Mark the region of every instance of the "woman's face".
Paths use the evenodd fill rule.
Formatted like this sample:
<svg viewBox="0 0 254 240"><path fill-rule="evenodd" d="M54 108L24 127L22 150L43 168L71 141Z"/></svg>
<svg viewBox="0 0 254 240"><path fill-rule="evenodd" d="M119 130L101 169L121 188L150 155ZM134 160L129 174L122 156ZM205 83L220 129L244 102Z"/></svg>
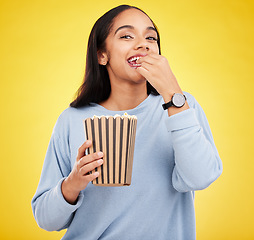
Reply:
<svg viewBox="0 0 254 240"><path fill-rule="evenodd" d="M137 58L147 55L151 53L155 53L159 54L159 50L157 42L158 37L152 22L145 14L140 11L136 9L128 9L118 15L115 19L109 35L106 40L106 51L98 56L100 60L108 61L106 66L109 74L111 84L113 80L114 81L128 81L131 83L137 83L146 82L145 78L136 71L137 66L136 61Z"/></svg>

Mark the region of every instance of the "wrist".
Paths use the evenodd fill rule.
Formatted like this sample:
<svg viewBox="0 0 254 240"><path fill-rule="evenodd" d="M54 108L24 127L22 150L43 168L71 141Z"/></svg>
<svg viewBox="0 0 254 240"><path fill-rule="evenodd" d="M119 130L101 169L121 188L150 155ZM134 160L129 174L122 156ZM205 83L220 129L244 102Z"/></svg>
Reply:
<svg viewBox="0 0 254 240"><path fill-rule="evenodd" d="M164 104L162 104L163 109L168 111L168 115L171 116L178 113L183 111L189 109L189 108L186 97L181 90L180 92L168 93L170 92L163 94Z"/></svg>
<svg viewBox="0 0 254 240"><path fill-rule="evenodd" d="M62 183L61 188L62 193L65 200L69 203L73 205L76 204L80 191L74 190L73 188L70 180L68 176Z"/></svg>
<svg viewBox="0 0 254 240"><path fill-rule="evenodd" d="M168 91L161 94L161 96L162 96L165 103L166 103L170 101L171 101L174 94L177 93L183 94L184 93L180 90L176 91Z"/></svg>
<svg viewBox="0 0 254 240"><path fill-rule="evenodd" d="M167 109L168 113L168 116L171 116L181 112L185 110L189 109L189 104L188 106L187 100L184 105L182 106L184 107L179 108L175 107L171 107Z"/></svg>

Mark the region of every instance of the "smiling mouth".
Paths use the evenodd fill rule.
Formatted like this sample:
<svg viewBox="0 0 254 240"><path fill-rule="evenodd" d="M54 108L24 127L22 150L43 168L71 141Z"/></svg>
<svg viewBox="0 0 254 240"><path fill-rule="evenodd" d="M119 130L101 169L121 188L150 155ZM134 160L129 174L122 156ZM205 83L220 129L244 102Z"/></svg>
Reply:
<svg viewBox="0 0 254 240"><path fill-rule="evenodd" d="M130 57L127 61L129 65L133 68L137 68L141 66L141 64L136 63L137 60L141 58L141 56L132 56L134 57Z"/></svg>

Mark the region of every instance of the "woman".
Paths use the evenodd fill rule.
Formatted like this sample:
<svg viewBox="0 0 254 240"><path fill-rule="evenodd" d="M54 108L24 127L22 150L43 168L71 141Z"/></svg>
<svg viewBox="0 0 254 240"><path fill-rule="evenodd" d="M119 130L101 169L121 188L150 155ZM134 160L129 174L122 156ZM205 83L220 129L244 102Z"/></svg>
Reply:
<svg viewBox="0 0 254 240"><path fill-rule="evenodd" d="M189 93L183 93L165 58L160 53L160 43L159 34L155 25L149 17L140 9L126 5L122 5L111 10L102 16L95 24L90 34L87 51L86 72L84 82L79 91L77 97L71 104L60 116L55 126L48 149L45 160L40 182L36 193L32 201L33 212L39 226L50 231L55 230L68 229L63 239L146 239L195 239L194 191L203 189L207 187L218 178L222 171L222 164L215 146L207 120L200 106ZM89 182L98 177L98 173L88 174L103 163L103 152L85 155L86 149L91 146L91 142L84 139L82 120L93 116L123 114L137 115L138 121L132 176L132 183L130 187L101 187L93 185Z"/></svg>

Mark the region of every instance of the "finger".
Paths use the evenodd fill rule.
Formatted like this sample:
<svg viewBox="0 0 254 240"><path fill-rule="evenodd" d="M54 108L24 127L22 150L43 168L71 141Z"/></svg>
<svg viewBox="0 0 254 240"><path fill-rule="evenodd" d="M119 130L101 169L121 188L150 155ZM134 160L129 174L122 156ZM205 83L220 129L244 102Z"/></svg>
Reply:
<svg viewBox="0 0 254 240"><path fill-rule="evenodd" d="M88 182L92 181L97 178L100 174L99 172L95 172L92 174L90 174L83 177L87 180L85 181L89 181Z"/></svg>
<svg viewBox="0 0 254 240"><path fill-rule="evenodd" d="M141 61L147 61L145 60L149 61L152 61L161 60L159 59L164 58L163 56L155 53L151 53L143 57L140 57L137 61L138 64L140 60ZM151 60L148 60L149 59Z"/></svg>
<svg viewBox="0 0 254 240"><path fill-rule="evenodd" d="M100 159L104 156L103 153L104 152L95 152L97 153L93 153L83 157L78 161L78 167L80 168L87 164Z"/></svg>
<svg viewBox="0 0 254 240"><path fill-rule="evenodd" d="M142 66L140 68L139 66L136 70L137 72L141 74L141 75L147 79L148 77L149 79L149 71L145 68Z"/></svg>
<svg viewBox="0 0 254 240"><path fill-rule="evenodd" d="M85 154L86 149L90 147L92 145L92 141L90 140L85 141L80 147L79 147L77 156L77 160L78 160L84 156Z"/></svg>
<svg viewBox="0 0 254 240"><path fill-rule="evenodd" d="M163 58L163 56L157 53L151 53L148 55L146 55L156 59L160 59L162 56Z"/></svg>
<svg viewBox="0 0 254 240"><path fill-rule="evenodd" d="M146 56L137 60L136 62L139 63L144 63L142 62L150 63L152 65L162 66L163 64L163 66L168 65L168 59L163 56L156 54L150 54Z"/></svg>
<svg viewBox="0 0 254 240"><path fill-rule="evenodd" d="M155 64L158 60L158 59L151 57L153 56L148 55L147 56L139 58L136 62L138 64L144 63L145 62L151 64Z"/></svg>
<svg viewBox="0 0 254 240"><path fill-rule="evenodd" d="M94 161L85 165L82 168L81 167L79 171L81 175L85 175L90 172L94 170L96 170L94 169L102 165L103 164L103 160L102 159L98 159L100 160Z"/></svg>
<svg viewBox="0 0 254 240"><path fill-rule="evenodd" d="M140 67L145 69L149 72L155 67L151 64L146 62L141 63L141 66L136 69L140 68Z"/></svg>

